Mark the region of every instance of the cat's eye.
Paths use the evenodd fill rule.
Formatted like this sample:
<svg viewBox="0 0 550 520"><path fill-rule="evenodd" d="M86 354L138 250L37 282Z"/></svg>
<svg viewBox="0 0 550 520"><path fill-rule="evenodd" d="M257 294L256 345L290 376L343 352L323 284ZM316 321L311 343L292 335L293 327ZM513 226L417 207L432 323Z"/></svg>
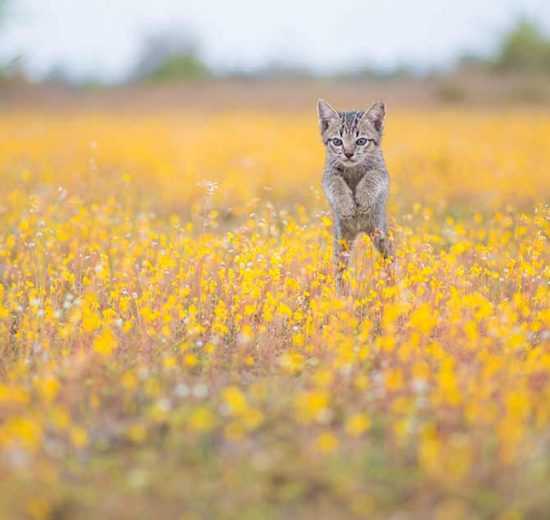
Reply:
<svg viewBox="0 0 550 520"><path fill-rule="evenodd" d="M361 146L363 146L368 143L368 139L364 138L360 138L356 140L356 145Z"/></svg>
<svg viewBox="0 0 550 520"><path fill-rule="evenodd" d="M341 139L337 138L333 138L332 141L333 145L337 146L341 146L343 145L343 141Z"/></svg>

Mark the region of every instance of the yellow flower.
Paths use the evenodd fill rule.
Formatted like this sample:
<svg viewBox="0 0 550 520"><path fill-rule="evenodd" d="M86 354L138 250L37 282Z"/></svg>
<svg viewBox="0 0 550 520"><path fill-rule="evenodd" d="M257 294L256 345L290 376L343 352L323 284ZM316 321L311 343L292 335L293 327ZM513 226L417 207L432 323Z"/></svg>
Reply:
<svg viewBox="0 0 550 520"><path fill-rule="evenodd" d="M234 386L226 387L222 392L222 396L225 402L228 406L231 413L237 415L242 413L247 410L248 404L245 396L238 387Z"/></svg>
<svg viewBox="0 0 550 520"><path fill-rule="evenodd" d="M93 348L96 353L103 357L109 357L112 355L113 351L117 344L116 340L109 328L105 328L100 335L95 338L93 344Z"/></svg>
<svg viewBox="0 0 550 520"><path fill-rule="evenodd" d="M370 426L371 422L370 417L366 414L362 413L353 415L348 418L345 423L345 430L348 435L352 437L358 437L367 431Z"/></svg>
<svg viewBox="0 0 550 520"><path fill-rule="evenodd" d="M40 379L35 382L39 392L45 401L50 401L54 400L58 393L60 389L60 384L58 380L53 378L47 378L43 379Z"/></svg>
<svg viewBox="0 0 550 520"><path fill-rule="evenodd" d="M437 323L436 311L435 313L433 308L429 305L425 303L418 306L412 313L410 317L410 326L414 329L420 332L425 335L430 333Z"/></svg>
<svg viewBox="0 0 550 520"><path fill-rule="evenodd" d="M83 314L82 321L83 327L86 332L92 332L99 328L101 324L101 319L98 313L97 313L92 310L89 310Z"/></svg>
<svg viewBox="0 0 550 520"><path fill-rule="evenodd" d="M295 404L295 409L297 418L300 422L309 423L315 421L322 421L330 417L329 400L329 396L328 392L321 390L317 391L309 391L301 393L296 397Z"/></svg>
<svg viewBox="0 0 550 520"><path fill-rule="evenodd" d="M135 443L141 443L146 439L147 435L147 429L141 424L135 424L130 426L127 432L127 435L130 440Z"/></svg>
<svg viewBox="0 0 550 520"><path fill-rule="evenodd" d="M334 451L338 448L339 444L338 438L330 432L323 432L316 437L315 443L319 451L326 453L330 453Z"/></svg>
<svg viewBox="0 0 550 520"><path fill-rule="evenodd" d="M210 431L214 426L215 420L214 416L210 410L205 407L195 409L189 418L189 426L190 430L197 433L201 433Z"/></svg>
<svg viewBox="0 0 550 520"><path fill-rule="evenodd" d="M301 372L305 364L305 360L303 356L296 352L291 351L283 354L280 359L280 363L283 369L287 372L293 374L297 374Z"/></svg>
<svg viewBox="0 0 550 520"><path fill-rule="evenodd" d="M43 435L43 431L41 426L38 421L29 417L17 416L13 416L8 418L0 428L0 447L5 446L16 446L21 445L22 447L32 451L37 450L42 441Z"/></svg>
<svg viewBox="0 0 550 520"><path fill-rule="evenodd" d="M188 367L191 368L195 367L197 365L199 361L197 357L194 353L186 353L183 357L184 364Z"/></svg>
<svg viewBox="0 0 550 520"><path fill-rule="evenodd" d="M83 428L79 426L74 426L70 431L70 435L71 441L74 446L79 449L86 447L88 443L88 436L87 431Z"/></svg>
<svg viewBox="0 0 550 520"><path fill-rule="evenodd" d="M131 391L135 389L138 385L138 380L136 376L133 372L127 371L122 375L121 382L122 387L127 390Z"/></svg>

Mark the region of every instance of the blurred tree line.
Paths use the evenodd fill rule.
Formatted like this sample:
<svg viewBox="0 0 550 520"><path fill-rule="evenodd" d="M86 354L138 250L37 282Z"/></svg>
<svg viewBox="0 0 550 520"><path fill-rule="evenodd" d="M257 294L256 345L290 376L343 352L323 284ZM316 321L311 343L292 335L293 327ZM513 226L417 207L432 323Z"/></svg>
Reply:
<svg viewBox="0 0 550 520"><path fill-rule="evenodd" d="M469 55L459 59L458 70L475 70L486 73L499 72L507 72L519 74L550 74L550 38L534 20L520 17L510 29L503 34L493 55L489 57ZM134 81L170 81L203 79L216 75L203 60L198 46L192 38L181 33L170 32L151 36L145 39L141 55L130 79ZM291 78L308 78L315 77L314 73L304 66L299 66L278 62L253 72L235 71L225 74L232 77ZM357 78L390 78L415 76L414 68L402 64L394 68L381 70L364 64L360 64L352 70L337 74L338 77L350 79Z"/></svg>

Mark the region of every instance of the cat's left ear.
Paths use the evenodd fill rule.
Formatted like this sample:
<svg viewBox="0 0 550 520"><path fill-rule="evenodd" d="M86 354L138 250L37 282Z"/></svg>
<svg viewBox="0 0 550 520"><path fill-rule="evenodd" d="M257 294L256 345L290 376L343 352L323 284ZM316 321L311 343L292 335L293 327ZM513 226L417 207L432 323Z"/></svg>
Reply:
<svg viewBox="0 0 550 520"><path fill-rule="evenodd" d="M317 108L319 123L321 134L325 134L324 133L333 121L339 119L339 115L337 111L328 103L322 99L319 98L317 104Z"/></svg>
<svg viewBox="0 0 550 520"><path fill-rule="evenodd" d="M383 102L378 101L373 104L364 114L363 119L369 120L373 125L376 130L381 134L383 132L385 115L385 106Z"/></svg>

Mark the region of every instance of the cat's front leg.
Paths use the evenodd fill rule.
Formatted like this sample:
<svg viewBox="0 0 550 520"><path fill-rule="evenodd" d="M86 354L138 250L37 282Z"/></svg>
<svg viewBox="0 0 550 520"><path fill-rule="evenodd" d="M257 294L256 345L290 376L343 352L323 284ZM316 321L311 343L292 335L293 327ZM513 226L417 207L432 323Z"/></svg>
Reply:
<svg viewBox="0 0 550 520"><path fill-rule="evenodd" d="M342 177L337 175L329 174L324 179L323 185L326 196L337 219L348 220L354 217L357 211L357 207L350 188Z"/></svg>
<svg viewBox="0 0 550 520"><path fill-rule="evenodd" d="M363 217L375 214L376 213L379 200L385 189L385 186L378 178L371 175L365 175L359 182L356 188L355 199L357 206L357 213Z"/></svg>

